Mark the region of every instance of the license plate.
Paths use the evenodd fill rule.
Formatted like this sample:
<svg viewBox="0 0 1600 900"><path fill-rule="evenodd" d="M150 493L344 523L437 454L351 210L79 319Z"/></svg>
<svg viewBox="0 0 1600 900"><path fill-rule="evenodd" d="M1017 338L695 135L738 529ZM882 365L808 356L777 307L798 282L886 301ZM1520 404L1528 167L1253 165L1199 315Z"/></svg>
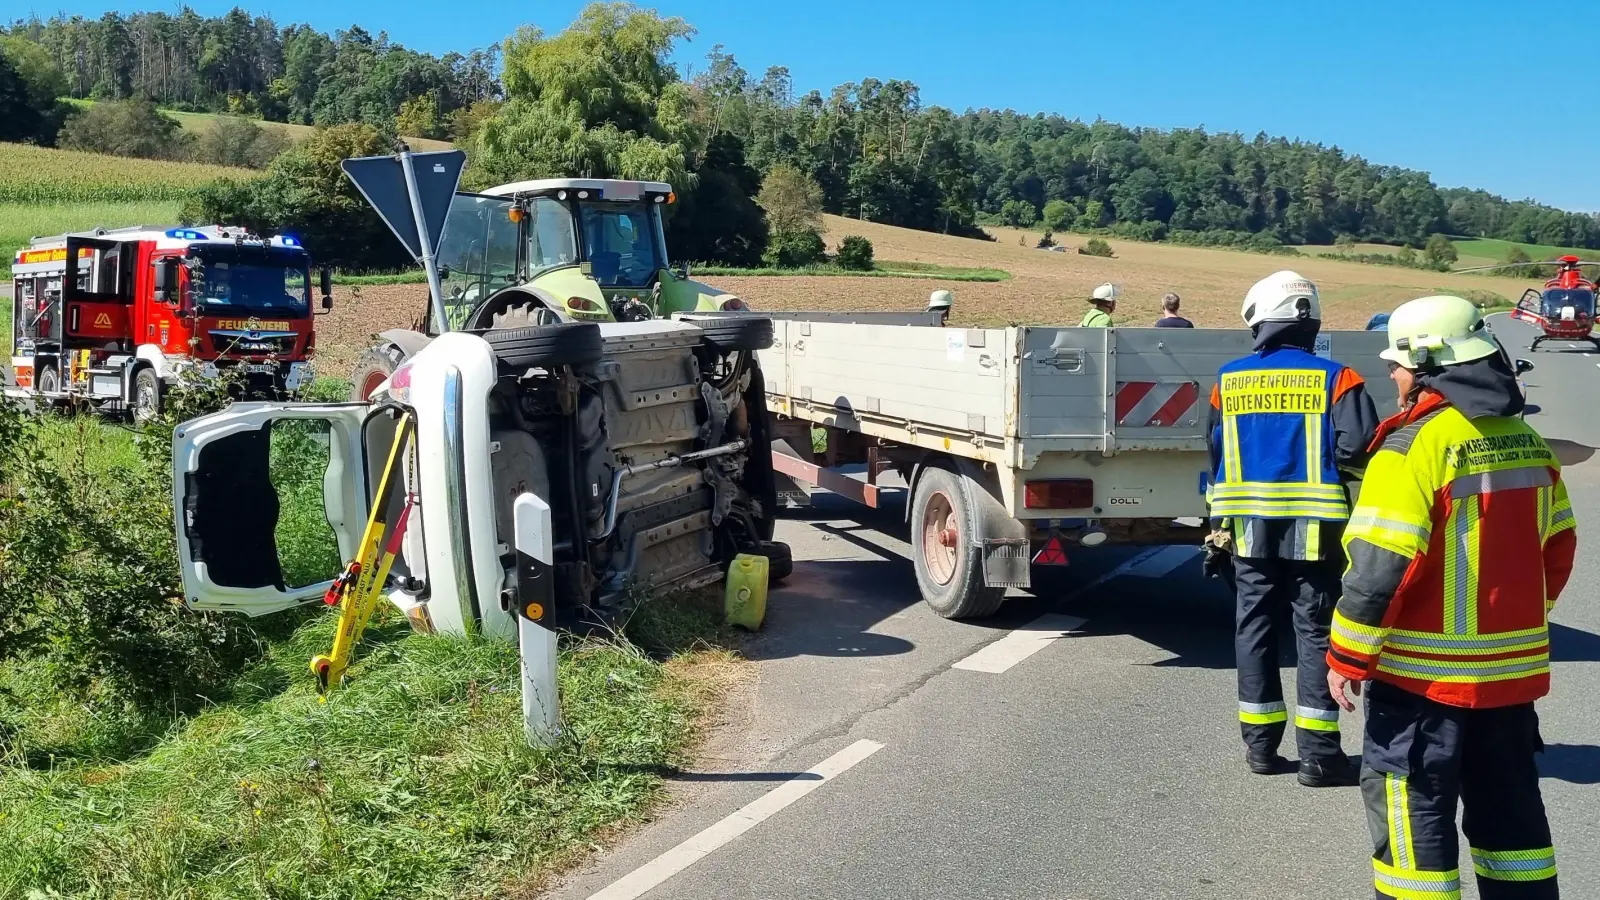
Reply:
<svg viewBox="0 0 1600 900"><path fill-rule="evenodd" d="M243 367L246 372L252 374L275 374L277 371L277 366L269 363L267 364L247 364Z"/></svg>

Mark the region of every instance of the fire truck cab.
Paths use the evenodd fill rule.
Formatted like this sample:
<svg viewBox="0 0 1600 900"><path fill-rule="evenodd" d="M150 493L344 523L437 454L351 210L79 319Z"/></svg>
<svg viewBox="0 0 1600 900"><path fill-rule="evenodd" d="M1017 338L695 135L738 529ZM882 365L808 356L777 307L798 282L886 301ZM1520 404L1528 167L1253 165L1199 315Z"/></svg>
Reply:
<svg viewBox="0 0 1600 900"><path fill-rule="evenodd" d="M309 255L292 236L264 238L232 226L153 228L140 226L37 238L17 253L12 269L11 366L14 381L5 393L44 405L79 403L145 420L159 410L164 390L187 371L213 377L226 367L241 367L251 395L292 392L310 380L315 344ZM329 272L321 272L320 310L331 309Z"/></svg>

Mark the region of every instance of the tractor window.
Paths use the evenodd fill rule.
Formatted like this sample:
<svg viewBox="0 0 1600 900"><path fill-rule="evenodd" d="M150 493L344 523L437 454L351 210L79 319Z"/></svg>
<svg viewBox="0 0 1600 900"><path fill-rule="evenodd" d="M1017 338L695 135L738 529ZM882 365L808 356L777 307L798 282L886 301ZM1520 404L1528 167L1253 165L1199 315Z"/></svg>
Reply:
<svg viewBox="0 0 1600 900"><path fill-rule="evenodd" d="M504 288L517 283L518 225L511 219L512 201L494 197L458 193L454 197L436 253L447 312L454 326L458 326L479 302Z"/></svg>
<svg viewBox="0 0 1600 900"><path fill-rule="evenodd" d="M547 197L538 197L529 204L527 229L528 251L528 273L530 278L535 278L544 271L577 262L575 231L570 211L566 205Z"/></svg>
<svg viewBox="0 0 1600 900"><path fill-rule="evenodd" d="M580 207L586 254L592 267L594 278L603 286L641 287L648 284L665 263L658 253L659 244L653 232L651 212L643 203L584 204Z"/></svg>

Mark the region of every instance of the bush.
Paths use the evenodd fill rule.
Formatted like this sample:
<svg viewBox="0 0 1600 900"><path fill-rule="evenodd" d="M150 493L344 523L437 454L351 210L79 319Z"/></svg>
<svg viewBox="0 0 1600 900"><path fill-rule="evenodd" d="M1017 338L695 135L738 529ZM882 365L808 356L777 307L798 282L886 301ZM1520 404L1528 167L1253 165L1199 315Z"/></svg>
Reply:
<svg viewBox="0 0 1600 900"><path fill-rule="evenodd" d="M1020 200L1007 200L1001 206L1001 218L1006 225L1025 228L1030 227L1038 221L1038 211L1031 203Z"/></svg>
<svg viewBox="0 0 1600 900"><path fill-rule="evenodd" d="M874 266L874 248L869 240L861 236L851 235L843 238L835 258L836 264L841 268L856 271L871 271Z"/></svg>
<svg viewBox="0 0 1600 900"><path fill-rule="evenodd" d="M59 135L59 146L68 149L139 158L177 160L189 157L192 141L176 120L163 114L149 100L122 100L97 103L67 120Z"/></svg>
<svg viewBox="0 0 1600 900"><path fill-rule="evenodd" d="M797 232L781 232L773 235L768 245L764 259L770 265L783 268L799 268L821 262L825 257L825 245L819 233L811 229Z"/></svg>
<svg viewBox="0 0 1600 900"><path fill-rule="evenodd" d="M1053 236L1053 232L1047 229L1036 244L1036 249L1049 249L1057 245Z"/></svg>
<svg viewBox="0 0 1600 900"><path fill-rule="evenodd" d="M1064 200L1056 199L1047 202L1044 207L1042 217L1042 224L1052 231L1068 231L1080 212L1074 205Z"/></svg>
<svg viewBox="0 0 1600 900"><path fill-rule="evenodd" d="M1444 234L1434 234L1428 240L1424 249L1424 256L1427 262L1437 268L1446 269L1458 260L1458 253L1454 243Z"/></svg>
<svg viewBox="0 0 1600 900"><path fill-rule="evenodd" d="M259 639L247 620L237 616L190 613L183 605L174 532L170 470L172 429L177 422L226 401L224 391L178 391L170 393L167 413L136 436L107 426L95 417L25 418L12 406L0 407L0 616L0 657L33 673L43 672L55 694L100 709L174 713L193 709L223 693L228 679L259 653Z"/></svg>
<svg viewBox="0 0 1600 900"><path fill-rule="evenodd" d="M1119 222L1114 224L1110 230L1116 236L1132 240L1147 242L1156 242L1165 239L1168 234L1168 228L1166 224L1158 221L1142 221L1140 222Z"/></svg>
<svg viewBox="0 0 1600 900"><path fill-rule="evenodd" d="M291 145L286 132L280 128L264 128L253 120L224 116L217 118L210 128L200 137L194 148L192 158L197 161L218 165L262 169Z"/></svg>
<svg viewBox="0 0 1600 900"><path fill-rule="evenodd" d="M1108 258L1112 258L1116 255L1110 245L1104 240L1100 238L1092 238L1077 249L1077 253L1081 255Z"/></svg>

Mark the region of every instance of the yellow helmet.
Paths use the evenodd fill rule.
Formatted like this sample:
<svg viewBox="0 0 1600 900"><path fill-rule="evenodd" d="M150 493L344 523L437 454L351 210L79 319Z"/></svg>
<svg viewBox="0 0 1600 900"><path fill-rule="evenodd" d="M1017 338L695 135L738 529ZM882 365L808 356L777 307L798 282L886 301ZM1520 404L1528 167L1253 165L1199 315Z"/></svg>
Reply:
<svg viewBox="0 0 1600 900"><path fill-rule="evenodd" d="M1379 356L1409 369L1427 366L1447 366L1481 359L1503 351L1489 332L1478 308L1467 300L1453 296L1430 296L1409 301L1396 309L1387 323L1389 347Z"/></svg>

